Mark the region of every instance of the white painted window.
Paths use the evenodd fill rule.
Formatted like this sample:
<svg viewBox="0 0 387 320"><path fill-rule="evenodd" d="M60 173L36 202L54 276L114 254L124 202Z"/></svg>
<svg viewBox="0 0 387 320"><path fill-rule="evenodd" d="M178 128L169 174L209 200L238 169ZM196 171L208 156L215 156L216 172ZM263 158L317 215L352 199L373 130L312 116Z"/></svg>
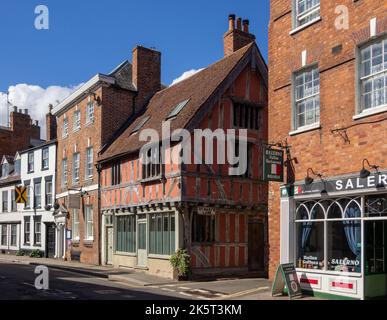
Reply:
<svg viewBox="0 0 387 320"><path fill-rule="evenodd" d="M62 162L62 186L67 186L68 182L68 166L67 159L63 159Z"/></svg>
<svg viewBox="0 0 387 320"><path fill-rule="evenodd" d="M76 131L80 130L81 126L81 114L80 110L78 110L74 112L74 117L73 130Z"/></svg>
<svg viewBox="0 0 387 320"><path fill-rule="evenodd" d="M7 213L8 211L8 191L3 191L2 194L2 211L3 213Z"/></svg>
<svg viewBox="0 0 387 320"><path fill-rule="evenodd" d="M11 240L10 244L12 247L16 247L17 245L17 226L16 224L12 224L11 227Z"/></svg>
<svg viewBox="0 0 387 320"><path fill-rule="evenodd" d="M46 206L52 206L53 202L53 185L51 180L47 180L45 186L45 200Z"/></svg>
<svg viewBox="0 0 387 320"><path fill-rule="evenodd" d="M27 200L25 204L25 209L29 209L31 206L31 187L29 183L25 183L26 190L27 194Z"/></svg>
<svg viewBox="0 0 387 320"><path fill-rule="evenodd" d="M41 182L38 182L34 184L34 207L37 208L41 208Z"/></svg>
<svg viewBox="0 0 387 320"><path fill-rule="evenodd" d="M72 232L73 240L79 241L78 240L80 239L79 224L79 211L78 209L74 209L73 212L73 221Z"/></svg>
<svg viewBox="0 0 387 320"><path fill-rule="evenodd" d="M69 132L68 127L68 120L66 117L63 122L62 137L65 138L67 137Z"/></svg>
<svg viewBox="0 0 387 320"><path fill-rule="evenodd" d="M1 244L2 246L6 246L8 243L8 226L6 224L2 224L4 225L1 225Z"/></svg>
<svg viewBox="0 0 387 320"><path fill-rule="evenodd" d="M2 177L4 178L8 176L9 174L9 165L8 163L4 163L2 166Z"/></svg>
<svg viewBox="0 0 387 320"><path fill-rule="evenodd" d="M49 150L48 148L44 148L43 150L42 148L42 169L45 170L49 169Z"/></svg>
<svg viewBox="0 0 387 320"><path fill-rule="evenodd" d="M93 157L93 148L91 147L86 149L86 164L85 169L86 167L86 174L85 172L86 178L87 179L91 179L93 176L93 168L94 164Z"/></svg>
<svg viewBox="0 0 387 320"><path fill-rule="evenodd" d="M31 227L30 217L25 217L24 224L24 243L27 245L29 245L31 240L30 241Z"/></svg>
<svg viewBox="0 0 387 320"><path fill-rule="evenodd" d="M294 119L294 129L300 129L320 122L320 80L319 71L317 67L301 72L295 75L294 99L295 100L293 109Z"/></svg>
<svg viewBox="0 0 387 320"><path fill-rule="evenodd" d="M79 153L75 153L73 156L73 183L75 184L79 183L80 177L79 178L80 168L80 155Z"/></svg>
<svg viewBox="0 0 387 320"><path fill-rule="evenodd" d="M93 102L89 102L87 106L86 120L86 124L89 124L94 122L94 104Z"/></svg>
<svg viewBox="0 0 387 320"><path fill-rule="evenodd" d="M373 43L361 49L360 56L360 88L361 96L360 111L377 107L387 105L387 38Z"/></svg>
<svg viewBox="0 0 387 320"><path fill-rule="evenodd" d="M86 228L85 232L86 236L86 240L93 240L93 207L91 206L86 206L85 209L86 225L85 223Z"/></svg>
<svg viewBox="0 0 387 320"><path fill-rule="evenodd" d="M300 27L311 22L319 19L320 17L320 0L296 0L295 3L295 11L294 9L295 15L294 13L295 28Z"/></svg>
<svg viewBox="0 0 387 320"><path fill-rule="evenodd" d="M34 171L34 154L35 153L31 152L28 155L28 173L30 173Z"/></svg>
<svg viewBox="0 0 387 320"><path fill-rule="evenodd" d="M34 217L34 244L36 245L40 245L41 243L41 217Z"/></svg>

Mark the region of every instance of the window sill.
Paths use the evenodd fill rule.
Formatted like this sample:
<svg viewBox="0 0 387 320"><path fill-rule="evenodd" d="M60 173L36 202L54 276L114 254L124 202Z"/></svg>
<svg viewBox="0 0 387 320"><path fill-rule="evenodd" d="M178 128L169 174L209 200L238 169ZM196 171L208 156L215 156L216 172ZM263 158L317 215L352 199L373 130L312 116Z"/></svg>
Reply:
<svg viewBox="0 0 387 320"><path fill-rule="evenodd" d="M362 112L359 114L354 116L353 119L354 120L362 119L363 118L378 114L385 112L387 112L387 104L384 105L372 108L367 109Z"/></svg>
<svg viewBox="0 0 387 320"><path fill-rule="evenodd" d="M115 251L114 254L116 255L130 257L136 257L136 253L129 253L117 251Z"/></svg>
<svg viewBox="0 0 387 320"><path fill-rule="evenodd" d="M49 169L49 167L45 167L47 168L41 168L41 171L48 171Z"/></svg>
<svg viewBox="0 0 387 320"><path fill-rule="evenodd" d="M94 125L94 121L89 121L91 122L85 123L85 127L89 127L93 125Z"/></svg>
<svg viewBox="0 0 387 320"><path fill-rule="evenodd" d="M152 254L148 254L148 258L153 259L165 260L169 260L171 256L172 255L162 255Z"/></svg>
<svg viewBox="0 0 387 320"><path fill-rule="evenodd" d="M315 130L321 129L321 127L320 123L319 123L311 125L302 127L296 130L289 132L290 137L291 136L294 136L299 134L304 133Z"/></svg>
<svg viewBox="0 0 387 320"><path fill-rule="evenodd" d="M305 29L312 25L321 21L322 20L321 15L320 17L296 28L289 32L289 35L293 35L303 30L304 29Z"/></svg>
<svg viewBox="0 0 387 320"><path fill-rule="evenodd" d="M82 129L80 128L76 128L78 129L73 129L73 133L76 133L80 131Z"/></svg>

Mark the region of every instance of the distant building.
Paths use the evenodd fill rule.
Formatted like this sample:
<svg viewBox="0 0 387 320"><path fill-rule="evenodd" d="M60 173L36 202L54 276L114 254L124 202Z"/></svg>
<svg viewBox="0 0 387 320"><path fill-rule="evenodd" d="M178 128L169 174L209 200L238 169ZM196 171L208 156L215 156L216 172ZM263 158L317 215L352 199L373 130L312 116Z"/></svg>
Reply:
<svg viewBox="0 0 387 320"><path fill-rule="evenodd" d="M18 110L16 106L10 114L10 126L8 127L0 126L0 159L5 155L15 155L17 151L22 150L39 145L42 141L40 138L40 129L38 121L33 122L29 114L28 113L28 109L22 110Z"/></svg>

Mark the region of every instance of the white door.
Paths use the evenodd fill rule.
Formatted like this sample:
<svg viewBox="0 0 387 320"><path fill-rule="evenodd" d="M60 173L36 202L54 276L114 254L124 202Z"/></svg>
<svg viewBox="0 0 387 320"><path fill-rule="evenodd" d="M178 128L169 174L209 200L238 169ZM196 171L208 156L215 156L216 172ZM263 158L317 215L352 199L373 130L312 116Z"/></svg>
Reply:
<svg viewBox="0 0 387 320"><path fill-rule="evenodd" d="M106 262L108 265L112 265L113 261L113 228L109 227L107 230L106 235L107 233L107 238L106 245L107 243L106 252Z"/></svg>
<svg viewBox="0 0 387 320"><path fill-rule="evenodd" d="M147 267L147 225L146 221L139 221L137 231L138 229L138 237L137 241L138 245L137 250L137 265L140 267Z"/></svg>

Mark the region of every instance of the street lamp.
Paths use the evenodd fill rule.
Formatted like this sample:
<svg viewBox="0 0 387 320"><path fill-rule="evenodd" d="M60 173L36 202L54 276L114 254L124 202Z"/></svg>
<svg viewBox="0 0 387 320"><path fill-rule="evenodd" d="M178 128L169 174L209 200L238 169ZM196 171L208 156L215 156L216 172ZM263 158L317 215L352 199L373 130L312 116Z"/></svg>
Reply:
<svg viewBox="0 0 387 320"><path fill-rule="evenodd" d="M311 185L314 181L314 180L311 176L310 178L309 172L311 172L314 176L319 178L322 179L322 174L314 172L315 171L311 168L308 168L307 173L307 177L305 179L305 184L307 185Z"/></svg>
<svg viewBox="0 0 387 320"><path fill-rule="evenodd" d="M361 171L360 172L360 178L364 179L368 178L371 174L371 172L365 168L365 163L367 163L369 168L376 170L378 173L379 166L375 165L371 165L368 159L364 159L362 163L363 167Z"/></svg>

